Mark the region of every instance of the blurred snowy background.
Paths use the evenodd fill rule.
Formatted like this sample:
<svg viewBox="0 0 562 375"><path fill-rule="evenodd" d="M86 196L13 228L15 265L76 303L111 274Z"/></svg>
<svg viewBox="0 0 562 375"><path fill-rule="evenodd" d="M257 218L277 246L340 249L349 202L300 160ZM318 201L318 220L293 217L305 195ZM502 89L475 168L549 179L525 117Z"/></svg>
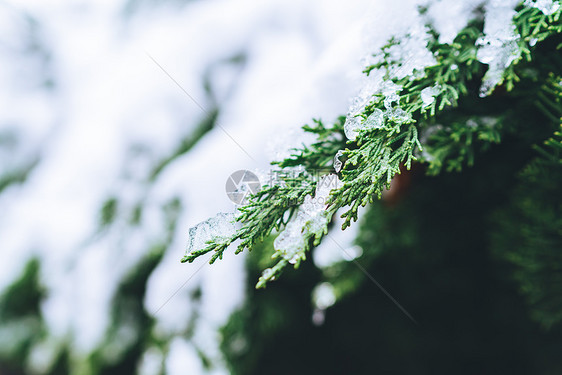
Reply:
<svg viewBox="0 0 562 375"><path fill-rule="evenodd" d="M142 0L100 1L23 0L0 2L0 295L0 373L61 373L88 374L137 371L142 374L226 373L219 349L220 336L217 330L244 298L244 257L231 255L209 267L204 259L189 265L178 263L184 251L188 228L220 212L232 212L234 208L224 191L227 176L239 169L268 169L268 162L299 142L299 127L314 118L330 121L347 112L349 100L360 88L362 59L391 34L417 20L414 1L393 2L359 1L240 0L220 1ZM341 243L351 243L351 235L335 234Z"/></svg>

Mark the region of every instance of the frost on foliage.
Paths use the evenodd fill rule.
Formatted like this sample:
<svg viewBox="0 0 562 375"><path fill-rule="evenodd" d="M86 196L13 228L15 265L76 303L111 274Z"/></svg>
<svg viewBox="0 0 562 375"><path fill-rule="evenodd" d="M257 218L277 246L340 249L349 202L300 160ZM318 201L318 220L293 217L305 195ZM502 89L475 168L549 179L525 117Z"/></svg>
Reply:
<svg viewBox="0 0 562 375"><path fill-rule="evenodd" d="M351 140L355 140L357 138L358 132L362 127L361 120L362 119L356 116L358 115L350 116L348 115L344 125L344 131L347 138Z"/></svg>
<svg viewBox="0 0 562 375"><path fill-rule="evenodd" d="M386 81L383 86L381 92L384 97L384 105L386 109L390 109L393 107L393 103L399 103L399 94L402 90L401 86L396 84L392 81Z"/></svg>
<svg viewBox="0 0 562 375"><path fill-rule="evenodd" d="M234 221L235 217L234 213L218 213L217 215L189 229L189 237L186 249L186 254L205 248L208 241L219 238L232 236L235 232L236 228Z"/></svg>
<svg viewBox="0 0 562 375"><path fill-rule="evenodd" d="M427 47L431 37L426 27L420 24L410 28L407 34L394 40L384 51L387 55L384 60L391 64L387 67L382 67L371 71L366 79L363 87L359 93L353 100L348 112L346 121L344 125L344 129L347 139L355 140L360 129L383 127L383 117L398 119L399 122L407 121L408 117L398 108L394 108L399 105L399 97L402 87L393 81L405 78L416 79L423 76L425 68L436 63L434 56ZM360 116L376 94L382 94L386 111L379 110L373 116L363 120ZM379 62L380 57L372 59Z"/></svg>
<svg viewBox="0 0 562 375"><path fill-rule="evenodd" d="M383 111L379 109L375 109L371 115L364 121L363 126L366 128L380 128L383 126L384 122L384 113Z"/></svg>
<svg viewBox="0 0 562 375"><path fill-rule="evenodd" d="M321 178L317 185L314 197L308 196L291 219L284 229L274 241L274 247L278 254L292 264L296 264L299 260L305 258L304 251L306 247L305 238L307 234L315 234L323 231L329 221L326 215L327 200L332 189L336 189L341 187L341 182L335 174L331 174Z"/></svg>
<svg viewBox="0 0 562 375"><path fill-rule="evenodd" d="M434 85L436 86L428 87L424 88L421 92L421 97L423 104L424 107L430 106L435 100L435 96L439 94L440 92L441 87L438 85Z"/></svg>
<svg viewBox="0 0 562 375"><path fill-rule="evenodd" d="M348 139L355 140L360 129L378 129L383 128L386 120L392 121L397 124L403 124L409 122L411 119L411 114L398 107L394 108L389 108L385 111L378 109L374 109L372 113L367 118L361 122L361 119L357 117L352 121L346 121L344 125L344 131Z"/></svg>
<svg viewBox="0 0 562 375"><path fill-rule="evenodd" d="M384 118L398 118L398 122L404 122L407 120L407 116L405 112L399 108L393 108L394 104L399 104L399 94L402 89L402 87L389 80L380 86L380 88L377 93L383 94L386 111L376 108L366 119L362 120L359 114L351 117L348 116L344 125L344 131L348 139L355 140L360 129L375 129L384 127Z"/></svg>
<svg viewBox="0 0 562 375"><path fill-rule="evenodd" d="M427 47L431 37L426 27L420 24L413 27L405 37L399 39L399 41L387 48L388 57L387 60L393 63L390 67L388 71L390 77L396 79L401 79L408 77L415 79L423 77L424 69L428 66L435 64L436 60L431 52Z"/></svg>
<svg viewBox="0 0 562 375"><path fill-rule="evenodd" d="M529 7L533 7L538 9L544 13L546 15L550 15L554 13L560 9L560 3L559 1L551 0L535 0L537 1L526 0L524 4L525 6Z"/></svg>
<svg viewBox="0 0 562 375"><path fill-rule="evenodd" d="M353 98L348 112L346 121L344 125L344 130L347 138L353 140L355 139L358 133L358 130L362 128L360 115L364 111L366 106L372 101L374 95L380 92L383 81L383 77L384 75L382 71L374 71L367 77L366 77L362 88L357 96Z"/></svg>
<svg viewBox="0 0 562 375"><path fill-rule="evenodd" d="M505 69L521 56L521 52L517 42L520 37L517 32L512 20L516 13L514 9L519 1L507 0L492 0L486 7L486 11L484 29L484 36L478 39L477 44L479 48L477 53L477 57L479 61L489 66L488 70L485 75L480 90L480 96L484 97L490 94L496 86L502 82Z"/></svg>
<svg viewBox="0 0 562 375"><path fill-rule="evenodd" d="M340 172L343 165L342 161L340 159L341 156L343 156L343 151L341 150L339 150L334 157L334 159L333 166L336 173L338 173Z"/></svg>
<svg viewBox="0 0 562 375"><path fill-rule="evenodd" d="M380 88L383 82L383 74L371 74L370 76L365 78L363 85L357 96L353 98L348 112L350 114L356 115L364 111L365 107L370 103L372 99L374 94L380 91Z"/></svg>
<svg viewBox="0 0 562 375"><path fill-rule="evenodd" d="M388 110L385 114L387 119L388 119L395 123L399 124L403 124L409 122L411 119L411 113L407 112L400 108L395 108Z"/></svg>

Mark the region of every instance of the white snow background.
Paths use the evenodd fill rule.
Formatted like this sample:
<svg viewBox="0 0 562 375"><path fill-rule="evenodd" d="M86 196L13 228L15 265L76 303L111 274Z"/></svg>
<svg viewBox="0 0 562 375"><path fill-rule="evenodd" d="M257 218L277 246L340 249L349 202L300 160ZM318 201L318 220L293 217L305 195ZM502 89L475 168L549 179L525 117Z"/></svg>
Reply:
<svg viewBox="0 0 562 375"><path fill-rule="evenodd" d="M37 256L41 263L41 281L49 293L40 308L48 328L48 338L34 350L27 367L38 373L54 358L57 345L71 339L72 358L84 358L103 343L108 325L110 302L119 282L154 245L166 240L166 221L162 207L177 197L182 208L172 240L167 242L164 258L149 278L144 307L157 318L156 336L172 337L169 354L162 354L155 348L147 350L139 367L139 373L157 373L160 360L164 360L167 374L205 374L194 346L203 350L216 365L211 373L226 373L218 348L218 329L244 298L244 256L227 253L222 261L204 266L204 258L192 264L179 264L187 239L188 228L218 213L234 211L223 189L228 176L237 169L267 169L270 161L300 142L300 126L314 118L330 121L347 112L351 98L362 88L362 59L393 35L421 22L416 12L417 1L381 1L217 0L213 1L22 0L0 2L0 135L15 140L6 146L0 142L0 176L31 168L26 179L0 190L0 291L18 278L29 259ZM466 24L468 10L478 2L466 0L449 7L447 1L436 1L430 15L447 40ZM172 160L152 181L149 176L156 164L170 156L215 107L220 110L216 126L202 137L190 151ZM101 232L99 226L100 210L106 200L113 197L119 202L117 220ZM185 329L194 308L201 314L192 343L176 335ZM344 257L327 242L314 257L322 265ZM144 210L139 226L129 225L128 216L139 202ZM353 229L332 235L344 246L352 246ZM190 292L201 286L203 299L196 308L190 300ZM187 92L188 96L158 67L151 57ZM244 55L243 63L231 60Z"/></svg>

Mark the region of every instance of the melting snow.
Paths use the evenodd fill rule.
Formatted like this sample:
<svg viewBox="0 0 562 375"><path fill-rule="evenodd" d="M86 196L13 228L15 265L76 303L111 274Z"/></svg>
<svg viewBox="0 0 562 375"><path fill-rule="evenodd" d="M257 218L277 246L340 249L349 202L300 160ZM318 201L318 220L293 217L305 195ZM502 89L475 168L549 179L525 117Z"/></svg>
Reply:
<svg viewBox="0 0 562 375"><path fill-rule="evenodd" d="M520 38L512 21L515 14L515 7L520 2L516 0L491 0L486 6L484 29L484 36L477 41L478 47L477 57L479 61L489 66L480 89L480 96L484 97L490 94L494 89L503 79L505 69L522 55L517 43Z"/></svg>
<svg viewBox="0 0 562 375"><path fill-rule="evenodd" d="M236 227L234 222L235 214L233 213L218 213L217 215L189 229L188 238L188 242L186 250L186 255L194 251L201 250L207 246L206 243L213 239L218 239L221 237L230 237L235 233Z"/></svg>
<svg viewBox="0 0 562 375"><path fill-rule="evenodd" d="M340 188L343 185L335 173L330 175L324 176L318 181L314 197L306 196L305 200L291 219L285 228L274 241L274 248L282 254L283 258L294 264L300 259L304 259L305 256L302 250L305 248L304 237L306 233L315 233L322 230L329 220L325 215L328 198L332 190Z"/></svg>
<svg viewBox="0 0 562 375"><path fill-rule="evenodd" d="M440 90L440 86L438 85L434 85L436 86L428 87L424 88L421 92L421 97L423 104L424 108L432 104L435 100L435 96L439 94Z"/></svg>
<svg viewBox="0 0 562 375"><path fill-rule="evenodd" d="M560 1L552 0L525 0L524 6L533 7L538 9L542 11L545 15L550 15L554 13L560 9Z"/></svg>

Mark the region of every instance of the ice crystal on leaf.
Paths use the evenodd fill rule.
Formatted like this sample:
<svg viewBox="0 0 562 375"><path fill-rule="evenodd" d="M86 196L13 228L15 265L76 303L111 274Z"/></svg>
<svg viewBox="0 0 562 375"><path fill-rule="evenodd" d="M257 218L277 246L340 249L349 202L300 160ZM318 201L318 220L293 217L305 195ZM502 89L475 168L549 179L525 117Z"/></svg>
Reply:
<svg viewBox="0 0 562 375"><path fill-rule="evenodd" d="M480 90L480 96L484 97L490 94L498 84L502 83L505 70L515 61L521 57L521 51L517 43L520 37L512 20L516 13L514 9L519 1L507 0L492 0L486 7L486 12L484 28L484 36L477 40L478 50L477 57L480 62L488 65L488 70L485 75Z"/></svg>
<svg viewBox="0 0 562 375"><path fill-rule="evenodd" d="M364 122L364 127L367 128L372 128L376 129L382 127L384 123L384 113L383 111L379 109L375 109Z"/></svg>
<svg viewBox="0 0 562 375"><path fill-rule="evenodd" d="M186 255L196 250L199 250L205 247L207 242L213 240L224 237L228 237L234 234L237 226L234 224L235 216L233 213L218 213L217 215L205 221L204 221L189 229L188 234L189 234L188 243L186 249Z"/></svg>
<svg viewBox="0 0 562 375"><path fill-rule="evenodd" d="M376 113L373 117L364 120L359 116L371 102L375 94L380 94L384 97L385 117L397 119L400 124L409 121L408 115L402 112L399 107L399 95L403 88L393 81L408 77L412 80L423 76L425 68L436 63L435 57L427 47L431 37L427 28L420 23L412 27L402 36L393 40L381 53L373 57L369 61L377 62L385 60L391 63L387 67L370 70L369 74L360 92L353 100L347 115L344 130L346 137L350 140L355 140L360 129L377 128L383 125L382 111Z"/></svg>
<svg viewBox="0 0 562 375"><path fill-rule="evenodd" d="M432 104L435 100L435 96L439 94L440 90L440 86L438 85L434 85L436 86L428 87L424 88L421 92L421 97L423 104L424 108Z"/></svg>
<svg viewBox="0 0 562 375"><path fill-rule="evenodd" d="M304 249L306 248L305 241L309 240L310 236L324 231L328 221L326 214L327 201L331 190L341 187L341 182L336 174L330 174L321 178L317 185L314 197L308 195L302 204L283 230L274 241L274 246L277 255L279 255L290 263L295 264L301 259L305 259Z"/></svg>
<svg viewBox="0 0 562 375"><path fill-rule="evenodd" d="M431 38L427 28L421 25L416 25L410 29L407 35L401 38L387 49L388 61L393 62L388 71L389 77L395 79L402 79L406 77L413 79L420 78L425 68L436 63L435 58L427 46Z"/></svg>
<svg viewBox="0 0 562 375"><path fill-rule="evenodd" d="M344 127L344 131L347 138L351 140L355 140L358 134L358 130L362 127L360 118L359 118L355 116L348 116L345 122Z"/></svg>
<svg viewBox="0 0 562 375"><path fill-rule="evenodd" d="M386 109L392 108L392 103L399 103L399 94L402 89L402 87L394 83L394 82L390 80L385 82L382 88L382 93L384 97L384 105Z"/></svg>
<svg viewBox="0 0 562 375"><path fill-rule="evenodd" d="M550 15L554 13L560 9L560 3L559 1L551 0L535 0L537 1L526 0L524 4L525 6L532 7L536 8L543 12L546 15Z"/></svg>
<svg viewBox="0 0 562 375"><path fill-rule="evenodd" d="M335 172L338 173L340 172L343 165L342 161L340 159L341 156L343 156L343 152L344 151L340 150L335 155L333 164Z"/></svg>

